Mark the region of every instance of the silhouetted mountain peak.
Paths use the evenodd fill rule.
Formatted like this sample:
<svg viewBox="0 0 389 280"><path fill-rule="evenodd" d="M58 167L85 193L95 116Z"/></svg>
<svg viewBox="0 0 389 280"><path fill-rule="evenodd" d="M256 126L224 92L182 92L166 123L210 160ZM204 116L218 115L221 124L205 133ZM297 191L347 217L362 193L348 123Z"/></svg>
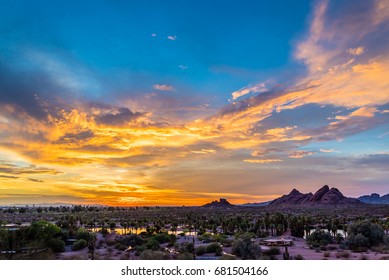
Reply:
<svg viewBox="0 0 389 280"><path fill-rule="evenodd" d="M216 200L206 204L201 207L213 207L224 208L235 207L235 205L233 205L227 201L228 200L224 198L220 198L219 201Z"/></svg>
<svg viewBox="0 0 389 280"><path fill-rule="evenodd" d="M285 195L275 200L269 205L330 205L335 205L340 204L345 205L362 203L356 199L352 198L348 198L343 195L337 188L332 188L330 189L328 185L324 185L324 186L314 193L315 194L310 193L304 194L299 192L298 190L294 189L287 195Z"/></svg>
<svg viewBox="0 0 389 280"><path fill-rule="evenodd" d="M365 203L374 204L389 204L389 194L388 194L381 196L380 195L376 193L373 193L370 195L359 196L358 200Z"/></svg>
<svg viewBox="0 0 389 280"><path fill-rule="evenodd" d="M298 190L294 188L289 194L290 195L295 195L293 196L297 195L301 195L302 193L298 191Z"/></svg>

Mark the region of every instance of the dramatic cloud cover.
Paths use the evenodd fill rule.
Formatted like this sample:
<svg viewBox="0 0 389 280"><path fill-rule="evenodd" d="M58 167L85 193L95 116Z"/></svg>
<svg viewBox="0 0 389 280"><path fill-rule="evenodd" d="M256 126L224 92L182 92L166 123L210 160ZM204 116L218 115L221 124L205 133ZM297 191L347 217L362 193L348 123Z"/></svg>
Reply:
<svg viewBox="0 0 389 280"><path fill-rule="evenodd" d="M0 9L0 20L4 36L0 40L0 204L56 202L73 203L99 203L111 205L199 205L221 196L227 197L234 203L267 201L285 193L295 186L302 191L312 191L325 184L340 188L347 196L357 196L373 192L388 193L389 115L389 1L324 1L308 3L278 3L277 9L272 4L237 2L215 15L216 4L204 7L195 0L181 5L160 4L152 9L145 3L135 9L123 3L97 3L89 14L90 5L80 4L80 16L71 14L71 4L54 5L50 1L34 6L35 14L28 5L9 4ZM102 24L101 17L109 19ZM201 21L196 15L201 12Z"/></svg>

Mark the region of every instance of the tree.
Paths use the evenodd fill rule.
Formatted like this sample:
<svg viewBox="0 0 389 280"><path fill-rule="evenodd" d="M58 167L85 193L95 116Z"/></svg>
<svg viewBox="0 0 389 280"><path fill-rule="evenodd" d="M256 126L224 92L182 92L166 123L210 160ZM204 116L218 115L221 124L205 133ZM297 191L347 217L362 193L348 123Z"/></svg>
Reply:
<svg viewBox="0 0 389 280"><path fill-rule="evenodd" d="M245 233L235 240L232 244L232 253L239 257L243 259L255 259L259 258L261 254L261 250L258 244L255 244L252 240L252 236L249 234Z"/></svg>
<svg viewBox="0 0 389 280"><path fill-rule="evenodd" d="M356 250L368 248L383 243L384 239L384 231L380 225L374 224L368 220L359 221L354 223L349 226L347 232L348 236L345 242L346 246L347 246L351 249Z"/></svg>
<svg viewBox="0 0 389 280"><path fill-rule="evenodd" d="M308 244L315 247L324 246L329 244L333 242L331 234L329 232L325 232L322 230L315 230L314 232L309 235L306 239Z"/></svg>

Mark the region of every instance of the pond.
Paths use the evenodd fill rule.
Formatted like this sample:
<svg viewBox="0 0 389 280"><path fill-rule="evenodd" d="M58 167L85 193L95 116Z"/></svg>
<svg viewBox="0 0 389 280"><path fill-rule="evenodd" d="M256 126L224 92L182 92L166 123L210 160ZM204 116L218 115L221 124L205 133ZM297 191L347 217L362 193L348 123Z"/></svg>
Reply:
<svg viewBox="0 0 389 280"><path fill-rule="evenodd" d="M146 227L140 227L136 229L134 228L128 228L126 229L120 227L113 229L111 229L107 228L109 233L116 232L116 234L122 235L129 234L139 234L142 232L147 232ZM186 236L196 236L197 234L198 233L193 231L191 232L186 231L188 230L184 230L179 228L175 231L168 230L164 230L168 232L168 234L173 234L178 235L182 233L185 233ZM90 229L86 229L92 232L98 232L102 230L102 227L97 227Z"/></svg>
<svg viewBox="0 0 389 280"><path fill-rule="evenodd" d="M346 234L344 230L338 229L336 233L341 235L341 236L345 238L346 236ZM311 229L310 232L310 234L314 232L316 229ZM328 230L326 229L321 229L325 232L328 232ZM307 234L304 234L304 238L305 240L307 236L305 235ZM331 234L332 236L332 232L330 232Z"/></svg>

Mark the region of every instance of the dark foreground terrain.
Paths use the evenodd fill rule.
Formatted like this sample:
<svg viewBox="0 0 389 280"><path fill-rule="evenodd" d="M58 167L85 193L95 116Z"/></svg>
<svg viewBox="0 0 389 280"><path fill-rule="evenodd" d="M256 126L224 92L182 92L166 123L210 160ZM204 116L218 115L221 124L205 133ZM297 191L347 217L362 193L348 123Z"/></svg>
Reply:
<svg viewBox="0 0 389 280"><path fill-rule="evenodd" d="M372 205L366 204L321 206L284 204L261 207L222 207L216 203L203 207L110 207L88 206L28 207L4 207L0 209L0 259L389 259L389 205Z"/></svg>

